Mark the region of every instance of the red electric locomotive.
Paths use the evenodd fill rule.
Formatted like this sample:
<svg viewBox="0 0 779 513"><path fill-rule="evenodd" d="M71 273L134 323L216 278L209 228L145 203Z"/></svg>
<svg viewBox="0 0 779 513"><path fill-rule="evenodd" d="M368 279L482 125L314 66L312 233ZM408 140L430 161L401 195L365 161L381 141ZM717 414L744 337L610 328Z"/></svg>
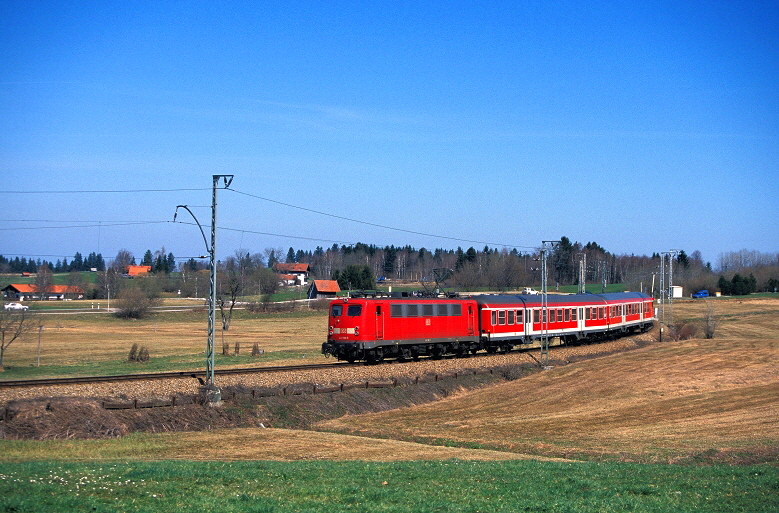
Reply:
<svg viewBox="0 0 779 513"><path fill-rule="evenodd" d="M565 343L584 339L596 340L649 329L654 325L654 311L651 297L641 293L613 293L609 294L548 295L545 308L541 295L485 295L472 298L426 298L406 297L370 298L346 298L333 301L330 307L328 340L322 346L323 354L352 362L359 360L375 363L387 358L416 359L421 356L440 357L446 354L465 356L483 349L488 352L509 351L520 344L529 344L543 336L558 337Z"/></svg>

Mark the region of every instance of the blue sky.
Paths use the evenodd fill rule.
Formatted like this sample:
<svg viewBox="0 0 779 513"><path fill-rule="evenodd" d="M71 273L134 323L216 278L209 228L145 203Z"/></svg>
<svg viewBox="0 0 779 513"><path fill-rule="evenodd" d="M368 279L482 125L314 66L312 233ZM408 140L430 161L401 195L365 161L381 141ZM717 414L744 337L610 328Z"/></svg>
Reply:
<svg viewBox="0 0 779 513"><path fill-rule="evenodd" d="M218 256L275 248L311 249L352 242L434 248L532 247L564 235L575 241L594 241L614 253L649 254L673 249L696 250L715 265L719 253L743 249L779 252L779 3L775 2L318 2L7 2L0 3L0 173L4 208L0 218L0 254L52 258L96 251L110 259L123 247L140 258L145 250L165 249L180 257L204 254L203 238L194 226L171 222L177 204L188 204L203 225L209 225L212 174L233 174L232 191L219 191Z"/></svg>

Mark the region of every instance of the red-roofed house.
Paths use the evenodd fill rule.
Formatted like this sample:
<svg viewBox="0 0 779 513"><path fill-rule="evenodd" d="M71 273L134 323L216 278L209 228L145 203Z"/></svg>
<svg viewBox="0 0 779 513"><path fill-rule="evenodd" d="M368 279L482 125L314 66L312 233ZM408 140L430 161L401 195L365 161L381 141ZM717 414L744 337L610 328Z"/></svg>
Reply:
<svg viewBox="0 0 779 513"><path fill-rule="evenodd" d="M81 287L69 285L48 285L43 299L63 300L66 299L82 299L85 291ZM11 284L2 289L4 298L13 298L22 301L26 299L36 299L40 296L37 285L33 284Z"/></svg>
<svg viewBox="0 0 779 513"><path fill-rule="evenodd" d="M335 298L341 290L336 280L314 280L310 288L309 288L307 297L310 299L331 298Z"/></svg>
<svg viewBox="0 0 779 513"><path fill-rule="evenodd" d="M309 264L305 263L276 263L272 266L274 271L282 275L280 279L283 284L292 286L297 285L306 285L309 272Z"/></svg>
<svg viewBox="0 0 779 513"><path fill-rule="evenodd" d="M127 270L127 274L129 277L133 277L150 273L151 271L151 266L145 265L128 265Z"/></svg>

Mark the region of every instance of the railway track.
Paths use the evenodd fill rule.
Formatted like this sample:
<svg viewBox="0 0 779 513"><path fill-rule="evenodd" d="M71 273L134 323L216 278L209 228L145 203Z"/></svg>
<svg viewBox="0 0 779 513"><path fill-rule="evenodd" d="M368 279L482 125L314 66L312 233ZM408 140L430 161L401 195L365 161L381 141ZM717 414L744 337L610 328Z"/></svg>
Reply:
<svg viewBox="0 0 779 513"><path fill-rule="evenodd" d="M205 370L198 371L183 371L101 376L93 376L58 378L0 381L0 388L45 386L58 385L99 383L110 382L157 380L158 379L180 379L205 378ZM220 369L215 371L215 375L226 375L260 373L291 372L305 370L321 370L363 365L359 363L351 364L345 363L315 364L284 366Z"/></svg>
<svg viewBox="0 0 779 513"><path fill-rule="evenodd" d="M159 380L168 379L190 379L205 378L205 370L196 371L181 371L100 376L92 376L0 381L0 388L30 388L40 386L105 383L112 382ZM219 369L215 370L215 376L246 374L275 373L311 370L328 370L372 366L363 362L350 363L346 362L338 362L334 363L312 364L301 365ZM539 348L513 349L510 353L530 353L536 362L541 363L531 354ZM494 354L486 353L478 353L464 358L465 360L472 359L490 358ZM463 359L453 355L446 355L439 360L448 360ZM386 360L383 365L398 363L403 363L397 360ZM560 346L550 346L549 351L553 351ZM431 358L425 358L421 361L436 361Z"/></svg>

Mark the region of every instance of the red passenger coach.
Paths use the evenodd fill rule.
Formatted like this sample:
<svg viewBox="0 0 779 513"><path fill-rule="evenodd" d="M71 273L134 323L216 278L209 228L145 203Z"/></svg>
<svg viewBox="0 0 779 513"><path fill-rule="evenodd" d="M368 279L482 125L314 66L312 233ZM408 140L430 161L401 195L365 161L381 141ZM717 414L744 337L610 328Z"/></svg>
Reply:
<svg viewBox="0 0 779 513"><path fill-rule="evenodd" d="M566 343L584 339L596 340L650 329L654 323L654 313L651 296L640 293L612 293L606 294L548 295L545 309L541 295L523 295L509 296L501 295L476 297L480 310L480 322L483 347L490 352L510 350L514 345L531 343L544 336L558 337Z"/></svg>
<svg viewBox="0 0 779 513"><path fill-rule="evenodd" d="M651 297L642 293L613 293L607 294L548 295L545 306L541 295L485 295L472 298L426 298L404 297L376 298L346 298L333 301L330 307L328 341L321 346L323 354L352 362L358 360L378 362L386 358L415 359L421 356L441 357L446 354L465 356L483 349L489 352L508 352L518 345L529 344L543 337L557 337L564 343L586 340L599 340L650 329L654 323L654 311Z"/></svg>

